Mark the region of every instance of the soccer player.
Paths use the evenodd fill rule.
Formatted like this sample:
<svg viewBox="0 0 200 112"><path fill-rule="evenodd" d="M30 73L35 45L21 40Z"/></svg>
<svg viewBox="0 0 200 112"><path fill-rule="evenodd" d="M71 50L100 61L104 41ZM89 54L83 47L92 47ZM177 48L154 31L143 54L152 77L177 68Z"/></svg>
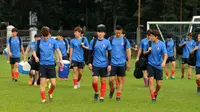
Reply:
<svg viewBox="0 0 200 112"><path fill-rule="evenodd" d="M117 89L116 100L119 101L120 99L121 93L125 79L126 74L125 72L130 69L131 61L131 47L129 41L124 37L122 33L123 31L122 27L119 25L117 25L115 31L115 36L109 38L109 39L111 43L112 48L111 55L112 56L111 60L111 64L112 68L109 76L110 77L109 81L110 91L109 98L112 98L115 90L114 85L115 79L117 75L117 77L118 84ZM126 59L128 59L128 63L126 63Z"/></svg>
<svg viewBox="0 0 200 112"><path fill-rule="evenodd" d="M142 54L143 56L144 54L145 53L143 52L148 51L148 47L149 45L148 44L150 40L151 42L151 34L152 30L148 30L146 34L146 38L142 39L140 43L140 48L138 52L138 54L136 60L137 62ZM146 67L141 69L143 69L143 76L145 87L148 87L148 83L147 70L147 65Z"/></svg>
<svg viewBox="0 0 200 112"><path fill-rule="evenodd" d="M35 36L35 41L29 43L27 48L26 49L24 57L24 61L27 61L27 55L28 57L28 61L31 66L31 71L29 73L29 78L30 76L28 84L31 85L32 85L33 79L33 75L35 75L34 78L34 86L37 86L37 82L39 78L38 70L39 71L38 67L35 67L39 64L37 63L35 63L33 58L34 58L32 55L33 53L36 41L40 40L41 36L40 34L35 34L34 38Z"/></svg>
<svg viewBox="0 0 200 112"><path fill-rule="evenodd" d="M162 84L163 76L162 67L165 67L166 62L167 58L167 52L166 47L164 43L158 39L159 35L159 32L157 30L153 30L151 33L151 37L152 43L151 47L148 48L148 52L147 50L146 53L149 52L147 53L151 52L150 53L148 56L148 64L147 68L149 80L149 88L152 100L153 104L154 103L156 102L156 98L160 89ZM155 91L154 84L154 79L156 79L156 89ZM164 55L164 59L162 62L162 58Z"/></svg>
<svg viewBox="0 0 200 112"><path fill-rule="evenodd" d="M56 75L55 66L54 55L54 51L56 51L59 57L60 65L62 68L64 65L62 61L62 55L59 49L59 47L55 39L51 38L51 36L50 31L48 27L42 27L41 32L42 36L41 40L36 42L34 50L33 55L37 63L38 62L39 62L39 66L40 80L40 92L42 100L42 104L44 104L46 103L45 88L46 79L48 78L49 79L51 83L51 87L48 92L49 100L51 103L53 100L53 94L52 96L54 89L55 91L56 83ZM36 54L36 52L37 50L39 55Z"/></svg>
<svg viewBox="0 0 200 112"><path fill-rule="evenodd" d="M182 40L179 45L181 47L183 47L182 52L183 52L182 57L182 77L181 77L183 80L184 76L184 70L186 66L186 64L188 64L188 60L189 56L191 50L193 50L195 46L195 42L192 38L192 33L189 33L187 39L186 40ZM191 79L192 70L192 66L188 65L188 74L188 79Z"/></svg>
<svg viewBox="0 0 200 112"><path fill-rule="evenodd" d="M68 54L69 50L68 51L69 47L69 43L68 40L64 39L63 36L62 32L60 32L57 34L57 38L56 39L60 50L62 54L62 59L65 60L69 60L69 58ZM59 80L68 80L66 78L62 79L63 78L59 78Z"/></svg>
<svg viewBox="0 0 200 112"><path fill-rule="evenodd" d="M7 46L8 54L10 58L11 70L12 77L12 81L13 81L17 82L18 80L19 73L18 70L18 64L20 61L20 49L22 52L22 54L24 54L24 50L22 41L20 37L16 35L18 34L18 32L17 28L13 28L12 31L12 35L11 37L7 39Z"/></svg>
<svg viewBox="0 0 200 112"><path fill-rule="evenodd" d="M198 33L198 40L197 40L195 48L189 53L194 53L196 50L196 77L197 91L198 95L200 92L200 33Z"/></svg>
<svg viewBox="0 0 200 112"><path fill-rule="evenodd" d="M104 102L104 98L106 91L106 77L108 76L108 72L112 71L111 70L111 48L112 50L110 43L107 39L104 39L106 29L104 24L103 26L102 24L97 26L97 38L91 40L89 50L90 50L89 61L89 70L93 71L92 72L92 85L95 92L94 97L94 101L97 101L99 96L98 84L98 80L100 76L101 83L101 87L100 102Z"/></svg>
<svg viewBox="0 0 200 112"><path fill-rule="evenodd" d="M84 49L88 49L89 44L87 38L83 37L81 37L82 28L78 27L77 26L74 30L74 32L75 38L71 40L70 45L70 59L71 65L73 68L73 75L74 89L80 88L80 82L82 77L84 65ZM83 40L84 38L84 42L82 42Z"/></svg>
<svg viewBox="0 0 200 112"><path fill-rule="evenodd" d="M166 45L167 50L168 58L166 62L165 72L166 74L166 78L167 80L169 75L168 74L168 65L170 61L172 64L171 74L170 78L173 79L175 79L174 74L175 74L176 64L176 60L175 62L176 56L176 44L174 40L172 39L172 35L170 34L168 34L167 37L168 38L165 43Z"/></svg>

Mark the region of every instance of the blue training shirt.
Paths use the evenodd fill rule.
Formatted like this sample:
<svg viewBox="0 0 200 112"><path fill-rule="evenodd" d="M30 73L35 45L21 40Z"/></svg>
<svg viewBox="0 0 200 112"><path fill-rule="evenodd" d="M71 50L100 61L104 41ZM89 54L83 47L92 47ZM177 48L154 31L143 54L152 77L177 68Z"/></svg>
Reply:
<svg viewBox="0 0 200 112"><path fill-rule="evenodd" d="M198 50L196 52L196 66L199 67L200 67L200 44L198 44Z"/></svg>
<svg viewBox="0 0 200 112"><path fill-rule="evenodd" d="M97 39L96 43L94 47L93 62L93 66L98 67L107 67L108 65L107 51L109 50L113 50L112 49L110 42L106 39L100 40ZM89 50L93 50L93 44L94 40L95 39L91 40L89 48Z"/></svg>
<svg viewBox="0 0 200 112"><path fill-rule="evenodd" d="M55 65L54 56L54 51L57 49L59 49L59 47L55 39L51 38L47 38L49 39L46 41L42 38L40 40L40 46L39 44L40 50L40 65ZM37 42L36 43L34 50L36 51L38 49Z"/></svg>
<svg viewBox="0 0 200 112"><path fill-rule="evenodd" d="M74 49L73 50L72 55L72 60L75 61L80 62L84 62L84 51L81 45L82 38L84 38L84 44L87 48L89 45L88 41L86 37L81 37L80 39L74 38L71 40L70 44L70 48Z"/></svg>
<svg viewBox="0 0 200 112"><path fill-rule="evenodd" d="M194 49L196 43L195 42L192 38L191 40L186 40L186 44L185 47L183 47L182 51L183 49L182 53L183 51L182 58L189 58L190 51ZM179 43L181 44L184 43L185 40L183 40Z"/></svg>
<svg viewBox="0 0 200 112"><path fill-rule="evenodd" d="M67 56L67 48L66 48L68 45L68 41L67 39L65 44L64 40L57 40L58 45L62 55L62 57ZM66 46L66 44L67 44L67 45Z"/></svg>
<svg viewBox="0 0 200 112"><path fill-rule="evenodd" d="M11 38L11 42L10 51L12 54L11 58L20 58L20 51L22 44L23 46L22 39L21 42L21 47L20 44L20 40L18 36L15 38L13 36L9 38L7 40L7 45L10 45L10 41L9 43L10 38Z"/></svg>
<svg viewBox="0 0 200 112"><path fill-rule="evenodd" d="M174 55L174 47L176 47L175 41L173 39L171 40L166 40L166 45L168 57L173 57Z"/></svg>
<svg viewBox="0 0 200 112"><path fill-rule="evenodd" d="M163 54L167 54L166 46L164 42L163 44L163 42L159 40L157 43L153 42L152 43L152 49L148 57L148 64L160 70L162 70L162 66L161 68L162 62L162 58Z"/></svg>
<svg viewBox="0 0 200 112"><path fill-rule="evenodd" d="M149 40L146 38L145 38L141 40L140 44L140 48L144 50L142 51L148 51L148 44Z"/></svg>
<svg viewBox="0 0 200 112"><path fill-rule="evenodd" d="M126 62L126 49L132 48L131 47L129 42L126 38L126 45L125 47L127 48L124 48L124 43L125 45L124 38L122 35L120 38L116 38L116 36L114 36L112 40L112 46L111 44L112 48L111 54L112 58L111 61L111 65L116 66L124 66ZM110 40L110 39L111 38L107 39Z"/></svg>

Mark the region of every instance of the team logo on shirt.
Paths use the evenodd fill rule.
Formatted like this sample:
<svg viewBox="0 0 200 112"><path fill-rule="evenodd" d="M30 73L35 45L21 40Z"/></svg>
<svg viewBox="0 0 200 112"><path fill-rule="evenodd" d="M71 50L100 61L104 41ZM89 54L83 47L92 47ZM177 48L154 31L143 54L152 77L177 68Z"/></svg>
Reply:
<svg viewBox="0 0 200 112"><path fill-rule="evenodd" d="M107 45L103 44L103 48L107 47L105 46Z"/></svg>
<svg viewBox="0 0 200 112"><path fill-rule="evenodd" d="M160 47L157 47L157 50L160 50Z"/></svg>
<svg viewBox="0 0 200 112"><path fill-rule="evenodd" d="M52 44L50 43L47 45L52 46Z"/></svg>
<svg viewBox="0 0 200 112"><path fill-rule="evenodd" d="M124 44L122 41L121 45L123 46Z"/></svg>
<svg viewBox="0 0 200 112"><path fill-rule="evenodd" d="M19 40L16 42L19 43Z"/></svg>

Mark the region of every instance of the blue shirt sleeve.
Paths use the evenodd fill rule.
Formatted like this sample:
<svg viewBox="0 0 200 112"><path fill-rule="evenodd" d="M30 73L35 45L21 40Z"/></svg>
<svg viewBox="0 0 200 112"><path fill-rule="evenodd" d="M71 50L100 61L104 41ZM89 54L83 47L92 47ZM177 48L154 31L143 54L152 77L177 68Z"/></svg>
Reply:
<svg viewBox="0 0 200 112"><path fill-rule="evenodd" d="M108 43L107 50L112 50L112 47L110 41L106 42Z"/></svg>
<svg viewBox="0 0 200 112"><path fill-rule="evenodd" d="M23 46L23 42L21 37L17 37L21 39L21 46Z"/></svg>
<svg viewBox="0 0 200 112"><path fill-rule="evenodd" d="M143 39L140 43L140 48L143 49Z"/></svg>
<svg viewBox="0 0 200 112"><path fill-rule="evenodd" d="M93 47L92 49L93 45L93 41L95 40L92 40L90 41L89 50L93 50Z"/></svg>
<svg viewBox="0 0 200 112"><path fill-rule="evenodd" d="M162 54L167 54L167 51L166 46L163 42L162 47Z"/></svg>
<svg viewBox="0 0 200 112"><path fill-rule="evenodd" d="M35 52L38 48L37 49L38 45L37 47L37 42L35 42L34 48Z"/></svg>
<svg viewBox="0 0 200 112"><path fill-rule="evenodd" d="M130 43L127 38L126 41L126 49L127 49L131 48Z"/></svg>
<svg viewBox="0 0 200 112"><path fill-rule="evenodd" d="M73 48L73 40L71 40L70 44L70 48Z"/></svg>
<svg viewBox="0 0 200 112"><path fill-rule="evenodd" d="M10 44L9 41L10 38L8 38L6 42L8 46Z"/></svg>
<svg viewBox="0 0 200 112"><path fill-rule="evenodd" d="M59 48L58 43L55 39L54 44L54 49L58 49Z"/></svg>
<svg viewBox="0 0 200 112"><path fill-rule="evenodd" d="M85 38L84 43L84 44L87 48L89 45L88 39L85 37L83 38Z"/></svg>
<svg viewBox="0 0 200 112"><path fill-rule="evenodd" d="M182 39L179 45L184 43L184 39L183 41Z"/></svg>

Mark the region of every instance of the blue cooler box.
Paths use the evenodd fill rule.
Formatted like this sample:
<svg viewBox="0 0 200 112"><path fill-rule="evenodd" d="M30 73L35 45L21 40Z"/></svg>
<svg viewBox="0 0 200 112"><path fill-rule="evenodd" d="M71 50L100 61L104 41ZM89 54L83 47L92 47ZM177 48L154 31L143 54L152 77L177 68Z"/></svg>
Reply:
<svg viewBox="0 0 200 112"><path fill-rule="evenodd" d="M68 78L68 76L70 72L69 69L70 71L70 62L67 60L63 60L64 66L64 68L59 67L58 70L59 78Z"/></svg>
<svg viewBox="0 0 200 112"><path fill-rule="evenodd" d="M31 67L28 63L29 62L20 62L18 66L18 71L22 74L28 75L30 71Z"/></svg>

